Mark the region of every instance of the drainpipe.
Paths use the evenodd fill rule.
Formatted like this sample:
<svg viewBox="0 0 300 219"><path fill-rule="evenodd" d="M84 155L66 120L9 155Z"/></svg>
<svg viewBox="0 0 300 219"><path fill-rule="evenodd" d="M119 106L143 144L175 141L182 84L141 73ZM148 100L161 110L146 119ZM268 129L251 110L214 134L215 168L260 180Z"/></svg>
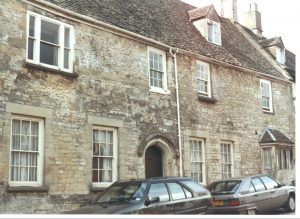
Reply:
<svg viewBox="0 0 300 219"><path fill-rule="evenodd" d="M179 151L179 168L180 176L183 176L183 170L182 153L181 136L181 129L180 114L180 110L179 95L178 82L177 65L177 60L176 55L178 51L178 48L170 48L169 52L172 56L174 59L174 65L175 77L176 95L177 111L178 129L178 133ZM174 52L172 51L175 50Z"/></svg>

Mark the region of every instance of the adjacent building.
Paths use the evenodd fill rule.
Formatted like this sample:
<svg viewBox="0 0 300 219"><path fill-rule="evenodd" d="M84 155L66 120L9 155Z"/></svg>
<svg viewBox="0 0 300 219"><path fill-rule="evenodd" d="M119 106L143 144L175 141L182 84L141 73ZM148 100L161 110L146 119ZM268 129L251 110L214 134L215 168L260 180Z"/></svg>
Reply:
<svg viewBox="0 0 300 219"><path fill-rule="evenodd" d="M295 73L294 54L285 49L281 39L273 40L264 38L260 32L252 32L251 27L242 26L233 18L219 16L213 6L197 8L177 0L130 1L114 0L105 1L101 0L2 0L0 4L0 186L0 213L58 213L77 207L117 180L148 177L182 175L191 176L200 183L205 185L219 179L266 172L283 183L288 183L295 178L295 113L293 94L294 77L290 76L291 71ZM280 52L282 58L273 55L273 46ZM237 1L231 1L234 9Z"/></svg>

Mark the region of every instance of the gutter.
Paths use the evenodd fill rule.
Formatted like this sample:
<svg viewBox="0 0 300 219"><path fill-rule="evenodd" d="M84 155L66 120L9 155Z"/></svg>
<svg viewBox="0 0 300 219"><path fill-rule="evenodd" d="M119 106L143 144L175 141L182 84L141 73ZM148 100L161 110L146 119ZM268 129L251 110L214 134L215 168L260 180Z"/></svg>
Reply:
<svg viewBox="0 0 300 219"><path fill-rule="evenodd" d="M134 40L145 44L146 43L150 44L155 45L161 48L167 49L171 48L171 46L152 39L115 26L92 18L72 11L55 5L51 3L41 0L19 0L25 3L41 9L61 17L67 18L74 21L102 30L124 37L128 39ZM202 55L189 51L182 49L178 49L178 53L187 55L195 57L200 60L212 63L237 70L243 72L265 77L270 78L279 82L293 83L287 80L278 78L274 76L270 75L251 69L244 67L238 66L221 61Z"/></svg>
<svg viewBox="0 0 300 219"><path fill-rule="evenodd" d="M179 94L178 81L177 64L177 58L176 54L178 53L178 49L176 48L170 48L169 52L173 58L174 60L174 67L175 77L176 95L177 112L178 130L178 136L179 154L179 168L180 176L183 176L183 167L182 150L182 146L181 131L181 127L180 110ZM174 52L172 51L175 50Z"/></svg>

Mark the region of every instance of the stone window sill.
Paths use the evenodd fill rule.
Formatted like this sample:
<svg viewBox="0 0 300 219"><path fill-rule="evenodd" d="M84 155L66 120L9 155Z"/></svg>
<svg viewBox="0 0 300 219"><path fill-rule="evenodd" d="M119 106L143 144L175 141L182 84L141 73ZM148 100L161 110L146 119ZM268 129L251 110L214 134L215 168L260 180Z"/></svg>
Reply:
<svg viewBox="0 0 300 219"><path fill-rule="evenodd" d="M13 192L11 193L16 192L48 192L49 188L48 186L40 186L36 187L32 186L9 186L6 188L6 192Z"/></svg>
<svg viewBox="0 0 300 219"><path fill-rule="evenodd" d="M90 187L90 191L93 192L102 192L107 188L101 187Z"/></svg>
<svg viewBox="0 0 300 219"><path fill-rule="evenodd" d="M29 69L33 69L40 70L46 73L51 73L61 75L66 77L75 79L76 78L79 76L77 73L72 73L64 72L59 70L48 68L44 66L39 65L27 62L25 62L25 67L27 67Z"/></svg>
<svg viewBox="0 0 300 219"><path fill-rule="evenodd" d="M262 112L265 114L267 114L274 115L274 112L267 111L263 110Z"/></svg>
<svg viewBox="0 0 300 219"><path fill-rule="evenodd" d="M198 98L200 102L201 101L209 103L216 103L217 101L217 99L213 97L209 97L198 94Z"/></svg>

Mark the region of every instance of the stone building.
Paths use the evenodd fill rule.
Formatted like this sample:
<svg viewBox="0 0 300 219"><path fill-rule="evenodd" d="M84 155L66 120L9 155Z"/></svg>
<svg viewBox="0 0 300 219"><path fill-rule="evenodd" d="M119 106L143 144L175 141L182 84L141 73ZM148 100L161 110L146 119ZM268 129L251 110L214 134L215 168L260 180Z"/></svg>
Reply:
<svg viewBox="0 0 300 219"><path fill-rule="evenodd" d="M266 172L285 184L295 178L295 114L292 91L292 80L283 63L279 64L260 43L266 38L257 35L231 18L219 16L213 6L197 8L177 0L155 0L151 1L131 0L84 0L67 1L61 0L1 0L0 5L0 193L0 213L57 213L76 207L119 179L180 175L193 176L199 183L208 184L218 179Z"/></svg>

